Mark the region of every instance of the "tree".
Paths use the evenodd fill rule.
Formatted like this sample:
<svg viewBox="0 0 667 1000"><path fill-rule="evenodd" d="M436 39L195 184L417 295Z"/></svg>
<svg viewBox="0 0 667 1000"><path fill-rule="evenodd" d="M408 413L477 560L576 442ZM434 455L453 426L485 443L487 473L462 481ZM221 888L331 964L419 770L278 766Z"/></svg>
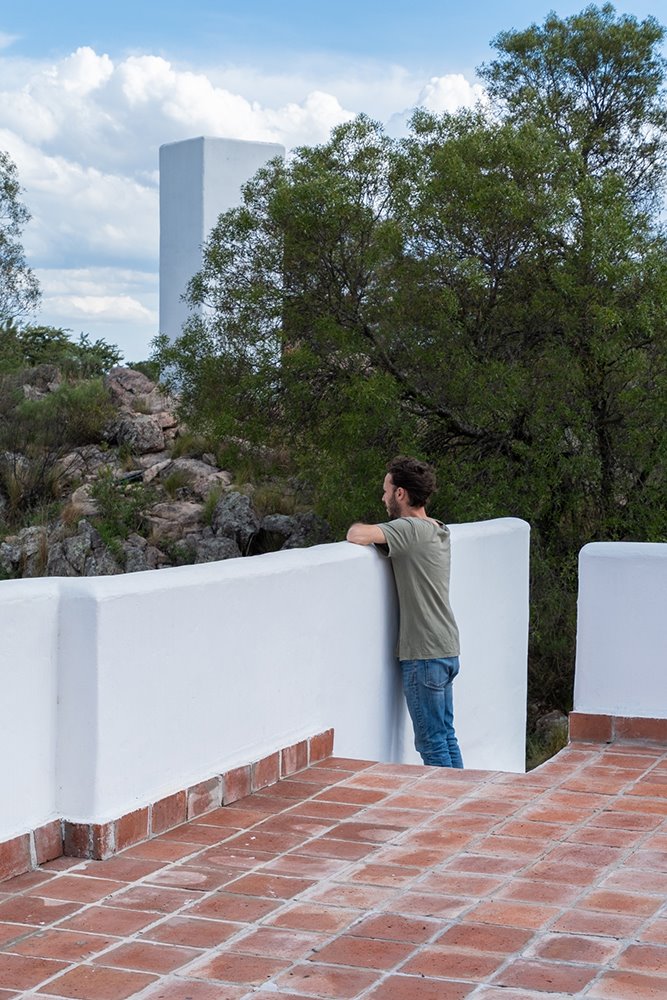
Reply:
<svg viewBox="0 0 667 1000"><path fill-rule="evenodd" d="M33 310L39 299L39 290L37 280L26 262L20 239L23 226L30 220L30 213L19 199L20 187L16 166L6 152L0 151L0 323Z"/></svg>
<svg viewBox="0 0 667 1000"><path fill-rule="evenodd" d="M81 333L77 342L71 339L71 331L53 326L27 324L22 326L11 320L0 324L0 374L42 364L56 365L67 378L96 378L107 373L122 360L123 355L117 346L108 343L100 338L92 343L88 334Z"/></svg>
<svg viewBox="0 0 667 1000"><path fill-rule="evenodd" d="M667 390L667 244L659 223L659 197L667 147L667 121L661 111L665 66L657 53L663 32L652 19L617 18L607 5L563 21L550 15L543 27L499 35L500 58L486 68L493 108L440 116L417 112L406 140L392 141L365 116L334 130L326 145L296 150L290 162L265 166L245 189L243 206L221 216L205 247L203 269L190 285L190 300L204 309L173 347L163 343L159 357L180 380L188 420L193 426L286 446L298 471L315 484L320 510L340 529L353 517L378 517L377 489L386 459L400 450L419 452L440 468L439 514L452 521L510 514L526 517L534 527L532 696L566 708L570 695L577 552L583 543L596 538L667 539L666 438Z"/></svg>

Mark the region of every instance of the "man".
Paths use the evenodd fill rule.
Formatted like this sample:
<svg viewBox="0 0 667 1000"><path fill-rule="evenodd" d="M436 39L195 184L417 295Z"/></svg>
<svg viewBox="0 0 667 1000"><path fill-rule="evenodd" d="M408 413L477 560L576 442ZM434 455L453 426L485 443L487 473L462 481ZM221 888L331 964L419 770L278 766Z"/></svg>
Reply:
<svg viewBox="0 0 667 1000"><path fill-rule="evenodd" d="M398 651L405 695L415 734L415 746L426 765L462 768L463 763L453 723L452 683L459 670L459 639L457 626L449 603L450 535L446 525L426 515L426 503L437 487L434 470L426 463L412 457L397 457L389 463L384 481L383 503L390 518L389 522L372 525L355 523L348 530L347 541L363 545L374 544L391 559L398 597L400 620Z"/></svg>

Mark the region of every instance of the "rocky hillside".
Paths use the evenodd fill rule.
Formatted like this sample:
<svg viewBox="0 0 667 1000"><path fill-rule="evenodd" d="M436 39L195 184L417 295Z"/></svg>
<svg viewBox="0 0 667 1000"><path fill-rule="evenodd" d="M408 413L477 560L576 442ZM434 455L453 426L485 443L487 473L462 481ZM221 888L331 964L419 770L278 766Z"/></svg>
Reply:
<svg viewBox="0 0 667 1000"><path fill-rule="evenodd" d="M107 575L239 557L284 548L295 548L332 540L329 525L316 515L293 504L293 512L267 509L267 490L259 504L254 499L256 487L249 483L237 483L234 471L220 467L213 451L182 448L187 431L178 421L175 402L144 374L134 369L114 368L105 378L95 402L102 416L97 440L66 447L42 432L39 446L33 440L0 453L0 511L7 526L16 521L21 499L38 523L12 527L0 544L0 573L6 578L45 576L82 576ZM42 413L50 397L63 398L64 386L59 370L51 365L42 365L23 375L22 396ZM49 488L52 502L35 515L28 486L36 481ZM85 413L67 417L80 439L86 424Z"/></svg>

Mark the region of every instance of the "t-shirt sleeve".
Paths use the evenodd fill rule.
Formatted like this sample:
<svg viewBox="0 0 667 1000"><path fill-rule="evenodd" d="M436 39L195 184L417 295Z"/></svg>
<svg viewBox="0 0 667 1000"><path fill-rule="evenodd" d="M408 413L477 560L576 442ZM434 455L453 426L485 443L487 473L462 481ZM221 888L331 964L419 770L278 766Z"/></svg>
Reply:
<svg viewBox="0 0 667 1000"><path fill-rule="evenodd" d="M395 556L408 548L411 542L411 526L408 518L400 518L390 522L379 524L387 541L388 556Z"/></svg>

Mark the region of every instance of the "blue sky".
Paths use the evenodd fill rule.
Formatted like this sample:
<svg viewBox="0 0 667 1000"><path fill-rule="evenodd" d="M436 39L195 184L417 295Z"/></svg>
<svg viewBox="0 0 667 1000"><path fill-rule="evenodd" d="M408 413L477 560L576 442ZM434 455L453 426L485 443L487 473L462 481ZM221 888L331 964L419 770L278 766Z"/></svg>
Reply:
<svg viewBox="0 0 667 1000"><path fill-rule="evenodd" d="M474 102L481 94L474 67L494 56L489 42L499 31L541 22L552 8L563 18L581 10L585 4L520 0L505 3L417 0L411 5L393 0L340 0L334 5L302 0L194 0L156 3L122 0L102 5L80 0L61 4L24 0L0 11L0 149L6 149L18 165L25 201L34 216L24 235L25 248L42 284L43 302L38 320L119 343L129 360L144 357L157 328L158 148L161 143L203 134L278 141L288 146L324 141L332 126L364 110L398 132L416 104L441 112ZM667 23L667 2L624 0L615 10L642 18L651 14Z"/></svg>
<svg viewBox="0 0 667 1000"><path fill-rule="evenodd" d="M192 63L226 60L256 63L260 61L266 68L283 68L286 60L314 57L365 59L394 62L424 73L470 72L491 54L490 40L500 31L542 21L552 8L563 18L581 10L585 3L551 3L538 0L478 0L473 4L450 0L417 0L409 7L404 0L338 0L335 4L304 0L195 0L159 3L119 0L104 5L82 0L60 4L38 0L22 0L0 14L0 30L17 37L16 53L37 57L59 56L84 44L117 57L130 52L149 52ZM667 6L657 0L628 0L615 5L618 12L667 19Z"/></svg>

